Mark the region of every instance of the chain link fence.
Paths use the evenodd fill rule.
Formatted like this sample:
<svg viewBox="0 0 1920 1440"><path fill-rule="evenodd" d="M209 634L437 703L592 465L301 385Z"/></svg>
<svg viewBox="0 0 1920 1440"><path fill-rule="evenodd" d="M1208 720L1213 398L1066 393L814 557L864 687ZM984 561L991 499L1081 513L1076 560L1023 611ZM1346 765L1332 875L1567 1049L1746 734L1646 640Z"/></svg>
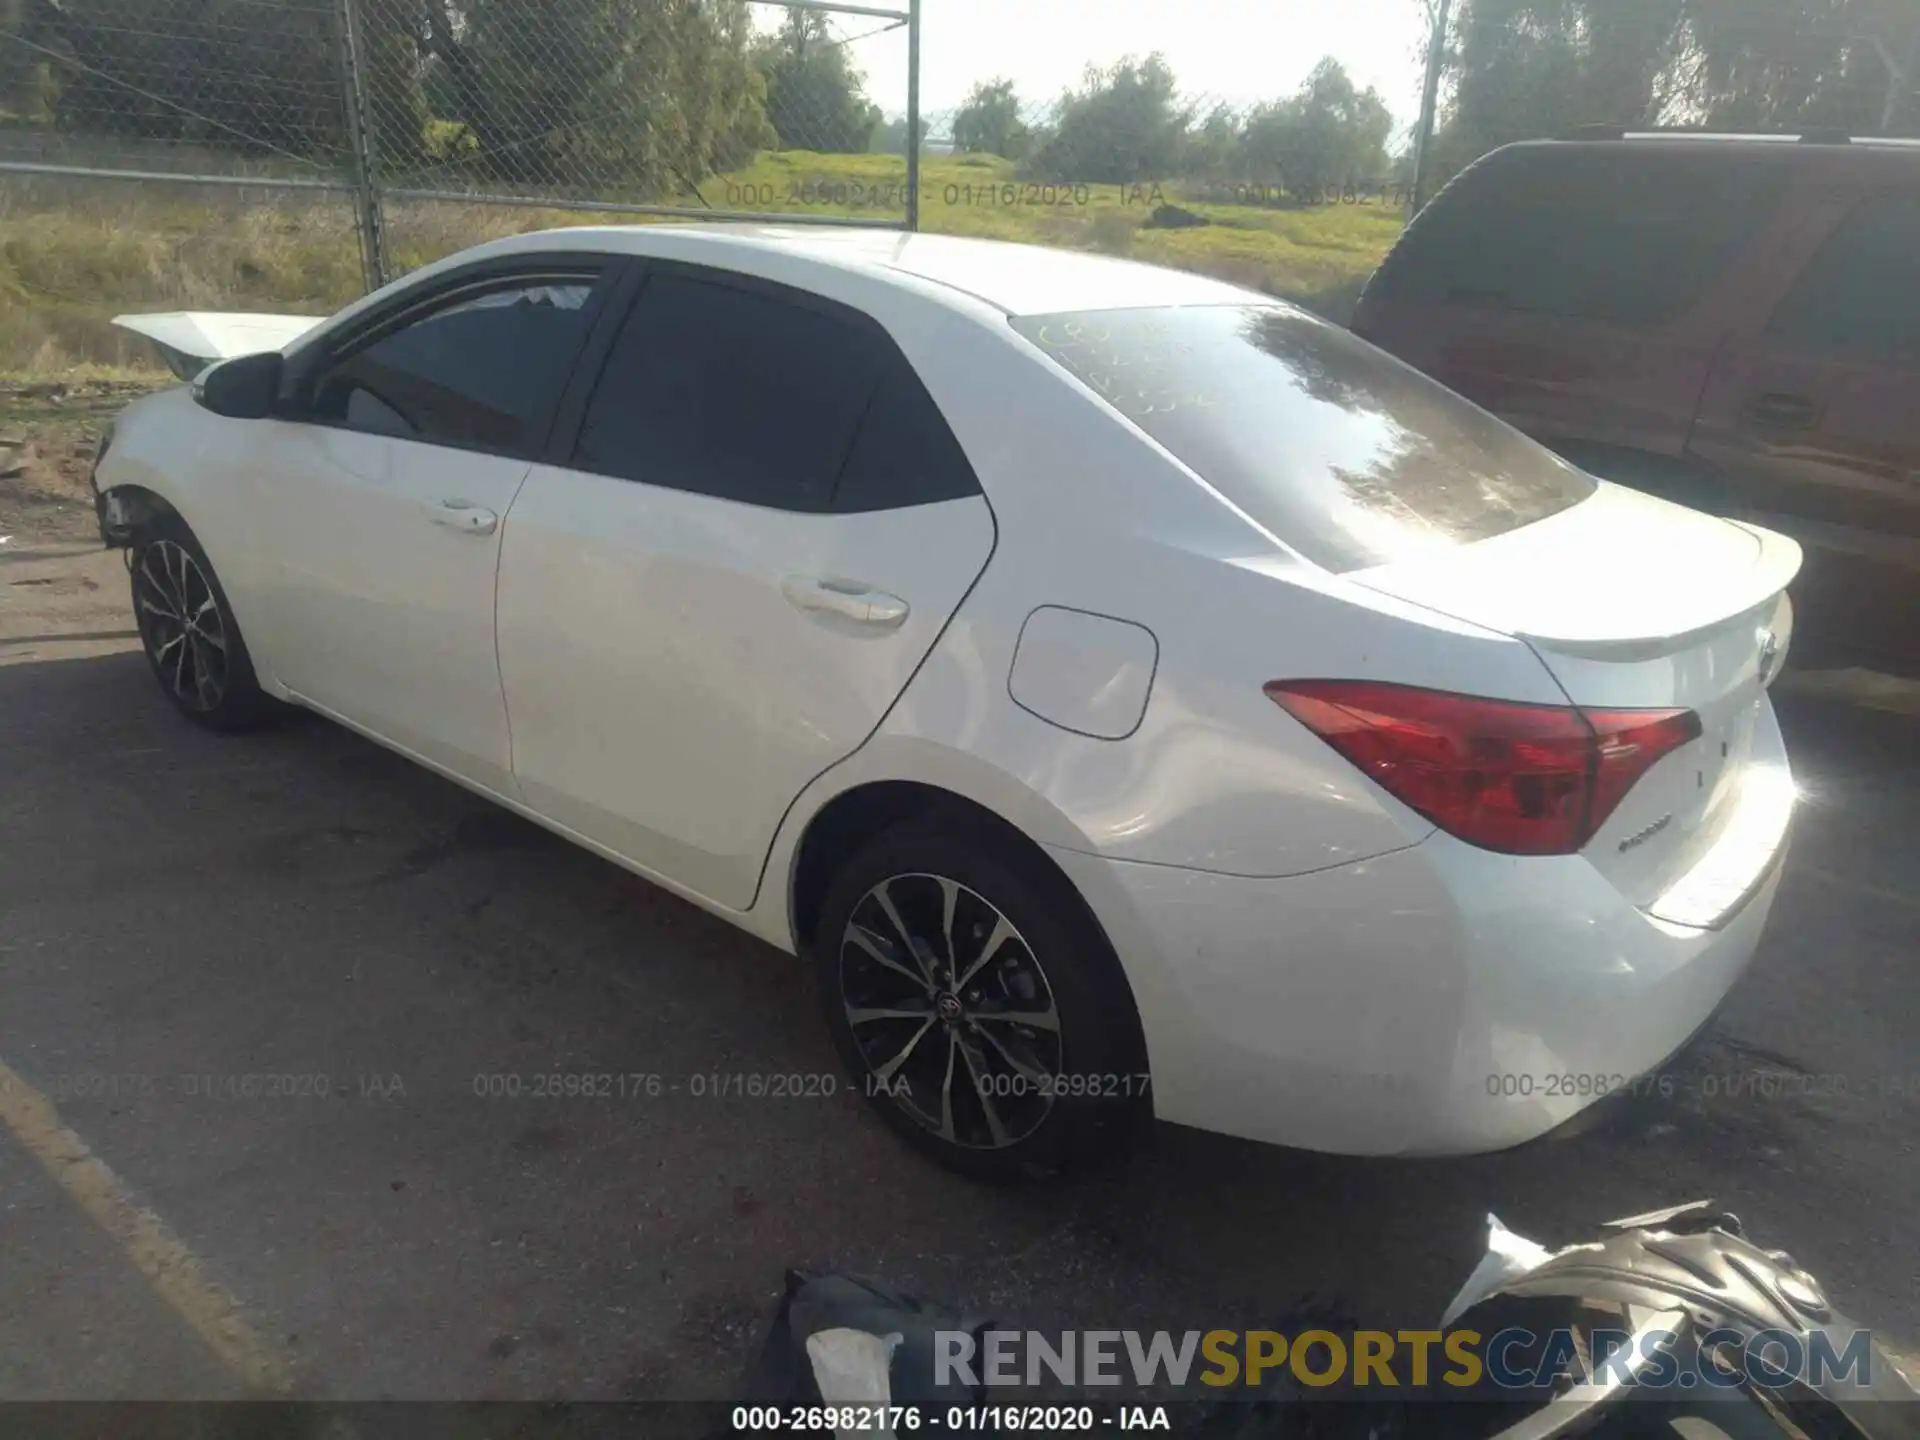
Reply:
<svg viewBox="0 0 1920 1440"><path fill-rule="evenodd" d="M1920 120L1920 20L1888 0L1760 0L1776 18L1709 0L1665 0L1668 33L1601 53L1606 27L1568 24L1551 37L1508 0L1407 0L1410 91L1384 98L1327 60L1298 85L1253 102L1188 91L1156 55L1108 64L1043 104L1006 81L983 80L961 105L922 113L917 0L0 0L0 371L135 360L107 319L118 310L189 307L325 314L369 285L494 236L593 220L744 218L927 229L1104 251L1199 270L1305 303L1338 321L1421 197L1487 147L1589 120L1759 128ZM1554 11L1604 8L1612 0L1556 0ZM1845 3L1860 13L1842 26L1820 8Z"/></svg>
<svg viewBox="0 0 1920 1440"><path fill-rule="evenodd" d="M1294 145L1297 116L1181 91L1160 60L1124 61L1042 108L1006 96L923 115L919 92L919 0L0 0L0 288L31 302L0 309L0 369L40 373L59 363L137 364L142 352L108 323L118 311L181 307L325 314L364 289L476 242L546 226L636 219L754 219L947 231L1099 250L1207 270L1339 312L1393 236L1406 189L1384 158L1397 141L1386 105L1369 96L1358 122L1367 159ZM1323 216L1298 217L1313 208L1347 208L1346 233L1329 241Z"/></svg>
<svg viewBox="0 0 1920 1440"><path fill-rule="evenodd" d="M865 152L886 118L866 96L849 50L854 42L896 31L907 52L906 131L917 128L918 0L892 6L812 0L0 0L0 175L93 182L138 179L316 203L354 206L366 283L375 284L421 258L403 235L432 236L434 208L492 206L548 212L750 219L772 208L750 199L777 188L752 177L723 182L767 151ZM919 156L902 143L898 154L873 156L850 215L830 215L837 223L913 226Z"/></svg>

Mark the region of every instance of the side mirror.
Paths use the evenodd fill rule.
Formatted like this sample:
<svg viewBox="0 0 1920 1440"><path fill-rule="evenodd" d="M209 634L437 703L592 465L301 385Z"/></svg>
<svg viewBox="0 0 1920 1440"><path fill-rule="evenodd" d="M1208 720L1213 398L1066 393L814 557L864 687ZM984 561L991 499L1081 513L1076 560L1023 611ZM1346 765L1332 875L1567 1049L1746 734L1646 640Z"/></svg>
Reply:
<svg viewBox="0 0 1920 1440"><path fill-rule="evenodd" d="M263 418L273 413L278 398L283 370L283 356L278 352L265 352L221 361L205 371L195 384L193 393L197 402L217 415L239 419Z"/></svg>

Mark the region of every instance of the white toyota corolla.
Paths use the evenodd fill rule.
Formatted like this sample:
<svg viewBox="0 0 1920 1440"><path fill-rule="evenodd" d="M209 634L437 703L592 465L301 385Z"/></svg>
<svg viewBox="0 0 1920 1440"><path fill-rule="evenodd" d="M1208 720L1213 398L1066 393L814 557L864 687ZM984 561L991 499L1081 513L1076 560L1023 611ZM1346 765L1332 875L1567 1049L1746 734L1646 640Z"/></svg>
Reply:
<svg viewBox="0 0 1920 1440"><path fill-rule="evenodd" d="M152 316L128 322L216 364L195 383L130 405L96 463L103 537L129 549L135 611L153 669L176 706L207 726L239 729L286 701L319 711L815 964L826 1018L853 1081L901 1133L954 1166L988 1172L1045 1168L1117 1147L1144 1115L1268 1141L1355 1154L1458 1154L1527 1141L1659 1065L1705 1023L1751 957L1772 901L1795 794L1766 687L1788 645L1794 542L1598 482L1350 333L1252 291L1114 259L948 237L840 230L652 226L535 233L473 249L410 275L326 320Z"/></svg>

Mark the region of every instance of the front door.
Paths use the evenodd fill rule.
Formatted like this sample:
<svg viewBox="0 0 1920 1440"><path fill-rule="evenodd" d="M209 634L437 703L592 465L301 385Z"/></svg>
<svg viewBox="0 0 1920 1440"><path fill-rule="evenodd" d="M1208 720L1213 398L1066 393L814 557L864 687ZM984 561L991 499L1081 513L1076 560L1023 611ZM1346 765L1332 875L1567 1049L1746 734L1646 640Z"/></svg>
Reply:
<svg viewBox="0 0 1920 1440"><path fill-rule="evenodd" d="M326 361L296 405L300 418L261 422L246 485L254 593L248 640L275 677L301 697L439 765L505 793L513 794L507 724L495 649L493 608L502 527L585 335L593 273L491 279L443 297Z"/></svg>

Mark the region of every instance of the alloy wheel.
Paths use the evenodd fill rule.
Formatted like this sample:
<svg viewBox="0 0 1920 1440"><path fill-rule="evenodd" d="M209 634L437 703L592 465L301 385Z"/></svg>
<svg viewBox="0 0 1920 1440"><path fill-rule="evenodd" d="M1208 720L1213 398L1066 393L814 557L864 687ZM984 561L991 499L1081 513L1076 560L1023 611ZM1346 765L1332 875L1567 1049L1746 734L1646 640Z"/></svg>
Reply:
<svg viewBox="0 0 1920 1440"><path fill-rule="evenodd" d="M1029 1137L1045 1122L1060 1088L1063 1059L1060 1021L1051 986L1033 950L1006 916L984 897L947 877L914 873L893 876L872 887L854 908L840 943L840 999L857 1047L867 1064L870 1091L889 1095L908 1116L944 1141L969 1149L1004 1149Z"/></svg>
<svg viewBox="0 0 1920 1440"><path fill-rule="evenodd" d="M138 619L155 672L179 702L193 711L210 712L220 704L228 682L228 638L210 581L201 566L185 548L171 539L157 539L143 546L135 574L134 593Z"/></svg>

